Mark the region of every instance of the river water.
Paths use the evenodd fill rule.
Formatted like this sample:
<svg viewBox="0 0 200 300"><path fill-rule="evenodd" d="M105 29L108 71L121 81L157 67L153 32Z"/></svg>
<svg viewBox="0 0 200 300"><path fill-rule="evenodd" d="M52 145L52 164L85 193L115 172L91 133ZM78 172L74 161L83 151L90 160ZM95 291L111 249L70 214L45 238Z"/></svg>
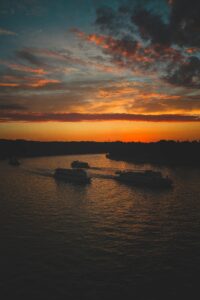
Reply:
<svg viewBox="0 0 200 300"><path fill-rule="evenodd" d="M199 291L200 259L200 170L196 168L172 167L155 167L148 165L136 165L107 159L103 153L99 155L81 155L33 158L23 159L20 167L11 167L6 161L0 162L0 235L1 239L0 254L0 289L1 299L119 299L200 299L196 296ZM173 189L159 191L132 187L121 184L111 179L109 175L119 169L146 169L146 168L160 171L171 178L174 183ZM69 167L71 162L77 159L86 161L94 168L89 171L92 178L92 183L86 186L81 186L55 181L51 174L56 167Z"/></svg>

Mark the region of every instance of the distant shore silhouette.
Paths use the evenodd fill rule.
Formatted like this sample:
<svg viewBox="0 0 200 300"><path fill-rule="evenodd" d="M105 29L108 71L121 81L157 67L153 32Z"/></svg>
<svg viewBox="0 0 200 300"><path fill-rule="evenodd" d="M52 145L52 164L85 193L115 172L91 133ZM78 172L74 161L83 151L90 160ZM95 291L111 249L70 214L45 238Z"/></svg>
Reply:
<svg viewBox="0 0 200 300"><path fill-rule="evenodd" d="M0 159L8 159L13 156L21 158L29 157L50 156L78 154L88 154L107 153L107 157L111 159L127 161L137 163L139 164L144 163L174 165L187 165L200 166L200 141L193 141L191 142L187 141L183 142L171 141L167 141L163 140L158 142L143 143L139 142L94 142L90 141L72 142L44 142L20 140L2 140L0 142Z"/></svg>

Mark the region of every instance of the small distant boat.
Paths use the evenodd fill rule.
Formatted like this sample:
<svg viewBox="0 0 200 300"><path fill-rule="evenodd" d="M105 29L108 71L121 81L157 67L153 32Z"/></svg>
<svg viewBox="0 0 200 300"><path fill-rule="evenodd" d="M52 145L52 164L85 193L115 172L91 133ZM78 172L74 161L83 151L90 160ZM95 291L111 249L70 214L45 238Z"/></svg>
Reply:
<svg viewBox="0 0 200 300"><path fill-rule="evenodd" d="M82 169L83 168L87 169L90 168L89 164L86 162L79 161L77 160L78 161L74 161L71 163L71 167L74 168Z"/></svg>
<svg viewBox="0 0 200 300"><path fill-rule="evenodd" d="M13 166L19 166L20 164L19 160L15 157L11 157L9 160L9 164Z"/></svg>
<svg viewBox="0 0 200 300"><path fill-rule="evenodd" d="M173 183L171 179L167 177L163 177L161 173L162 172L158 172L151 170L145 170L143 171L118 171L117 170L115 179L123 183L129 184L129 185L146 187L157 188L168 188L172 187L172 183Z"/></svg>
<svg viewBox="0 0 200 300"><path fill-rule="evenodd" d="M79 184L87 184L91 182L91 178L88 176L86 171L81 169L71 169L57 168L54 173L54 177L57 179L69 182L71 182Z"/></svg>

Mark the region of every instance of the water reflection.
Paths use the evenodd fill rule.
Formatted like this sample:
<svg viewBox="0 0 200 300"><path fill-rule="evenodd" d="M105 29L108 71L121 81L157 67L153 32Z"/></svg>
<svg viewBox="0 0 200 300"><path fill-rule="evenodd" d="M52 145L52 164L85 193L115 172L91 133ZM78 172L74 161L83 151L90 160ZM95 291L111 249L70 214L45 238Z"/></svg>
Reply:
<svg viewBox="0 0 200 300"><path fill-rule="evenodd" d="M53 299L80 299L84 297L99 299L113 298L118 296L127 298L134 295L139 299L173 299L179 295L191 295L198 286L197 281L199 269L200 231L200 203L199 199L200 189L199 181L200 170L191 168L181 168L153 167L154 170L159 170L173 179L174 183L174 189L166 191L154 191L130 187L106 178L93 178L92 183L86 186L79 186L56 181L50 176L43 176L58 167L69 167L72 160L80 159L86 161L96 168L90 172L109 175L114 169L139 169L152 168L152 166L139 166L122 162L109 161L104 155L86 155L82 158L78 156L48 157L29 159L24 159L21 166L15 170L5 162L0 162L0 210L1 214L0 223L0 232L3 242L0 251L0 259L3 275L1 279L1 287L4 294L4 300L14 296L29 297L32 292L32 299L39 297L47 297Z"/></svg>

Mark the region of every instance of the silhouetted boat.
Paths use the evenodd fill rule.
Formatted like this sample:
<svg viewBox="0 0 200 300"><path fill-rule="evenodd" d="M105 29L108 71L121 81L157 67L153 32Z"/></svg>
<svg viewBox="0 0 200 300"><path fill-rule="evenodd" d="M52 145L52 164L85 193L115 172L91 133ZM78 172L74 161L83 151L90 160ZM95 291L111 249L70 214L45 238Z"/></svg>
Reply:
<svg viewBox="0 0 200 300"><path fill-rule="evenodd" d="M9 160L9 164L13 166L19 166L20 164L19 160L15 157L11 157Z"/></svg>
<svg viewBox="0 0 200 300"><path fill-rule="evenodd" d="M77 169L82 168L86 168L86 169L90 168L89 164L86 162L79 161L77 160L78 161L74 161L71 163L71 167L74 168L79 168Z"/></svg>
<svg viewBox="0 0 200 300"><path fill-rule="evenodd" d="M80 184L87 184L91 182L91 180L89 176L88 177L87 172L81 169L70 169L58 168L55 170L54 177L57 179Z"/></svg>
<svg viewBox="0 0 200 300"><path fill-rule="evenodd" d="M161 172L158 172L150 170L145 170L143 171L120 171L116 172L117 177L116 175L115 179L121 182L135 186L139 186L157 188L168 188L172 187L172 181L170 178L162 176Z"/></svg>

